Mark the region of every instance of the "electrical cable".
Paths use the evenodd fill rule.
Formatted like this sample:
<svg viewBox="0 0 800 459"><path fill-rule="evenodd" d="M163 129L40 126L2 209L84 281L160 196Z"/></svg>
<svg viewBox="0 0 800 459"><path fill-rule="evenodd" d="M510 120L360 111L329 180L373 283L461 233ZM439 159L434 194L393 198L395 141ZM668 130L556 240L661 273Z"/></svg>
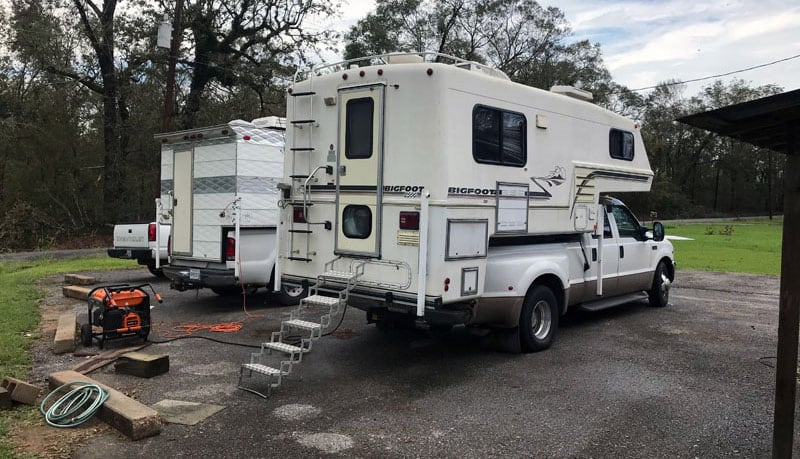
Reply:
<svg viewBox="0 0 800 459"><path fill-rule="evenodd" d="M731 75L774 65L780 63L795 59L800 58L800 54L795 55L780 59L770 62L741 69L713 75L691 79L681 81L667 82L661 84L633 89L629 89L628 91L635 92L653 89L663 86L672 86L682 84L702 81ZM617 94L622 93L619 91L615 91L610 94Z"/></svg>
<svg viewBox="0 0 800 459"><path fill-rule="evenodd" d="M48 394L40 404L40 411L44 416L48 425L59 428L69 428L78 426L91 418L109 397L108 391L96 384L77 381L63 384ZM45 411L45 404L62 389L73 385L77 386L59 398Z"/></svg>

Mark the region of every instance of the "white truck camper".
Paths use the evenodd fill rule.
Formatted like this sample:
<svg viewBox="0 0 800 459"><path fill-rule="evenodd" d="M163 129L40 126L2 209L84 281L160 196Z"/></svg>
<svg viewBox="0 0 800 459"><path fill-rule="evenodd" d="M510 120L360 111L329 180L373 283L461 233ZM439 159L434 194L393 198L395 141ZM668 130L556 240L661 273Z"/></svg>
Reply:
<svg viewBox="0 0 800 459"><path fill-rule="evenodd" d="M243 288L250 290L261 287L272 287L276 244L278 185L283 173L285 118L267 117L250 122L237 120L221 125L155 135L156 140L161 143L161 197L157 202L159 213L172 223L169 244L170 262L162 271L171 281L171 287L180 291L207 287L220 295L241 293Z"/></svg>
<svg viewBox="0 0 800 459"><path fill-rule="evenodd" d="M619 200L606 196L612 192L649 192L653 176L637 123L591 103L591 94L571 87L553 87L549 92L511 82L502 72L452 57L428 53L382 55L318 67L298 77L287 97L287 153L281 185L277 287L310 290L302 305L330 305L332 314L349 305L366 311L367 320L382 325L403 323L424 327L461 325L490 327L525 352L549 348L557 332L559 317L575 306L596 310L648 297L653 306L665 306L674 272L673 249L659 222L649 232ZM330 313L321 319L323 330L330 325ZM313 327L306 322L286 326Z"/></svg>

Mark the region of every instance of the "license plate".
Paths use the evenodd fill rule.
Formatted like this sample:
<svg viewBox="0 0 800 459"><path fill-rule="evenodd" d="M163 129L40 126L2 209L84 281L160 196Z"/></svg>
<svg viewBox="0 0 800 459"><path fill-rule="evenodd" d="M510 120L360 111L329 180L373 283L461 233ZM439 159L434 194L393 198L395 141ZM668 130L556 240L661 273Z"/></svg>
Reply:
<svg viewBox="0 0 800 459"><path fill-rule="evenodd" d="M189 279L192 280L197 280L199 281L201 279L200 270L196 269L190 269L189 272Z"/></svg>

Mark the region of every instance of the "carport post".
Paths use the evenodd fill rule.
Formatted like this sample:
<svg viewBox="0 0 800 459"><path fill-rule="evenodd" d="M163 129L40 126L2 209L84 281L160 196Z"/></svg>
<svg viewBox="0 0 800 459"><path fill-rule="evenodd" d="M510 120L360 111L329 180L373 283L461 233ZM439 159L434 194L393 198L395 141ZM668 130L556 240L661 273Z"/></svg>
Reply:
<svg viewBox="0 0 800 459"><path fill-rule="evenodd" d="M792 127L785 125L787 140L787 159L784 177L785 185L780 292L774 418L773 445L773 458L791 458L793 449L795 405L797 374L798 326L800 318L800 237L796 231L800 226L800 157L795 154L796 148Z"/></svg>

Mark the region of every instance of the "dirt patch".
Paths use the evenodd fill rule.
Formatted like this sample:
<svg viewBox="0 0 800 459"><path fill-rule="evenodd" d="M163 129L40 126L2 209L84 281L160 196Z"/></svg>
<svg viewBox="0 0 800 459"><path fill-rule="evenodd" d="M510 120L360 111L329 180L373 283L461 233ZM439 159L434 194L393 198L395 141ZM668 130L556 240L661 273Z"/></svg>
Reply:
<svg viewBox="0 0 800 459"><path fill-rule="evenodd" d="M51 427L41 422L30 421L19 424L10 433L14 441L15 449L18 453L29 454L37 457L60 458L70 458L76 447L85 444L87 440L99 434L110 432L111 428L101 421L92 419L82 426L70 429L62 429Z"/></svg>

